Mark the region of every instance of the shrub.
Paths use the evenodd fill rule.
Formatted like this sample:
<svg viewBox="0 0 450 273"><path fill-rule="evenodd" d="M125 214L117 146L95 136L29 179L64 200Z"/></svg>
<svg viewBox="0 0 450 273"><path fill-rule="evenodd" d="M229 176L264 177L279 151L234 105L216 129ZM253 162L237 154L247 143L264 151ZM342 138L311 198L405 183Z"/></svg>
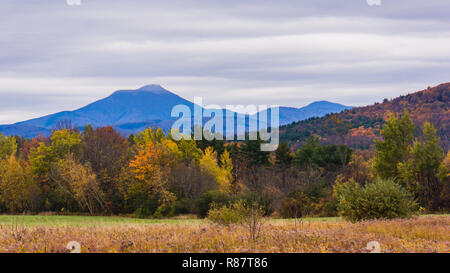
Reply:
<svg viewBox="0 0 450 273"><path fill-rule="evenodd" d="M355 221L375 219L409 218L416 212L418 208L417 204L412 197L410 193L392 180L379 180L373 183L368 183L363 187L352 180L348 182L335 185L334 193L338 201L338 210L343 217L351 221Z"/></svg>
<svg viewBox="0 0 450 273"><path fill-rule="evenodd" d="M212 204L210 209L208 213L207 219L217 224L223 225L227 226L233 224L239 224L243 223L244 219L242 212L242 208L239 206L242 206L242 202L238 202L230 205L221 206L215 203Z"/></svg>
<svg viewBox="0 0 450 273"><path fill-rule="evenodd" d="M264 224L264 211L262 207L256 202L250 204L248 203L244 203L243 201L239 201L236 205L236 209L238 210L240 215L242 215L244 221L243 222L244 226L246 226L249 232L249 238L254 241L259 237L261 231Z"/></svg>
<svg viewBox="0 0 450 273"><path fill-rule="evenodd" d="M328 217L337 215L336 204L337 201L332 196L332 189L328 184L327 180L320 177L317 179L311 180L306 184L292 191L283 200L279 212L283 218L298 218L307 216Z"/></svg>
<svg viewBox="0 0 450 273"><path fill-rule="evenodd" d="M150 217L153 213L149 208L145 207L140 207L135 210L133 214L135 218L146 218Z"/></svg>
<svg viewBox="0 0 450 273"><path fill-rule="evenodd" d="M197 201L197 211L199 215L199 216L203 218L207 216L212 204L215 203L218 205L226 205L230 200L230 198L224 193L220 191L208 191L210 192L203 193L199 198Z"/></svg>
<svg viewBox="0 0 450 273"><path fill-rule="evenodd" d="M266 216L270 216L274 211L274 209L271 198L267 195L262 195L258 193L254 192L253 192L243 195L239 196L236 200L241 200L246 204L250 204L257 203L259 207L263 210L263 215Z"/></svg>
<svg viewBox="0 0 450 273"><path fill-rule="evenodd" d="M257 202L251 203L247 203L242 200L238 200L238 201L227 206L219 206L214 203L209 211L208 216L208 220L221 225L242 224L248 229L249 233L249 239L255 241L259 237L264 221L263 216L264 212L261 206L259 206Z"/></svg>
<svg viewBox="0 0 450 273"><path fill-rule="evenodd" d="M167 205L159 204L158 198L154 197L153 197L146 200L142 201L142 205L135 210L133 214L134 217L139 218L161 218L166 217L173 216L174 212L174 210L173 205Z"/></svg>
<svg viewBox="0 0 450 273"><path fill-rule="evenodd" d="M280 212L281 216L284 218L301 218L304 214L304 200L300 198L296 198L287 196L283 201L281 205Z"/></svg>
<svg viewBox="0 0 450 273"><path fill-rule="evenodd" d="M334 217L338 216L337 205L338 207L338 201L332 196L328 197L330 198L323 199L324 202L322 210L320 216L323 217Z"/></svg>
<svg viewBox="0 0 450 273"><path fill-rule="evenodd" d="M294 191L290 192L281 204L280 213L283 218L300 218L309 215L313 212L314 206L314 200L311 199L311 195L309 195L303 191L299 190Z"/></svg>
<svg viewBox="0 0 450 273"><path fill-rule="evenodd" d="M174 208L174 214L177 215L183 214L187 214L191 212L190 204L190 200L186 198L185 198L175 201Z"/></svg>
<svg viewBox="0 0 450 273"><path fill-rule="evenodd" d="M134 200L128 204L126 205L128 206L130 210L134 208L134 212L133 213L134 217L139 218L148 218L152 216L155 212L159 206L159 204L158 199L154 197L150 198L144 197L142 197L138 200Z"/></svg>
<svg viewBox="0 0 450 273"><path fill-rule="evenodd" d="M165 217L171 217L175 215L175 208L174 204L168 205L170 204L161 204L156 210L153 215L154 218L161 219Z"/></svg>

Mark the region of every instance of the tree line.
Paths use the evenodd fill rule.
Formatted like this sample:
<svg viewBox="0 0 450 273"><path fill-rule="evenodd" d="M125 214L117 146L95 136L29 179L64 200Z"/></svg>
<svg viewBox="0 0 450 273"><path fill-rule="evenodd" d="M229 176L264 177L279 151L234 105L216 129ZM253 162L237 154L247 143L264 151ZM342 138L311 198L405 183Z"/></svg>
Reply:
<svg viewBox="0 0 450 273"><path fill-rule="evenodd" d="M150 128L134 136L124 137L110 127L95 128L87 125L82 132L72 128L69 123L53 131L49 138L39 137L30 140L15 136L0 135L0 213L35 213L46 212L113 215L133 215L137 217L166 217L182 214L197 214L202 217L206 216L212 204L219 205L250 201L258 203L265 215L275 215L283 217L297 217L305 215L324 216L338 216L340 200L335 188L349 182L363 186L379 179L390 179L413 195L423 209L430 211L448 211L450 196L449 176L450 166L449 154L440 147L435 127L425 122L420 139L414 135L415 127L406 111L400 119L393 114L386 122L382 132L383 139L375 142L374 149L367 151L355 151L344 145L324 144L318 136L313 135L295 152L283 141L275 152L264 152L260 150L261 140L240 142L183 140L175 141L169 133Z"/></svg>

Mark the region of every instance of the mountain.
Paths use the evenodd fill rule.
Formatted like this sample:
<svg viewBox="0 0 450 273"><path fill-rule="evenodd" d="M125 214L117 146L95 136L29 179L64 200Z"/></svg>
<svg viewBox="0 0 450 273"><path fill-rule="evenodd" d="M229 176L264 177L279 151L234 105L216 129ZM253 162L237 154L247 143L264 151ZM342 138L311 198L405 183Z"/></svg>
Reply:
<svg viewBox="0 0 450 273"><path fill-rule="evenodd" d="M379 138L382 127L391 113L398 115L403 114L404 109L407 109L412 119L416 126L416 135L420 136L420 129L425 121L429 121L434 125L441 140L441 144L447 151L450 146L450 83L446 83L390 100L385 99L384 103L377 103L369 106L353 108L337 114L329 114L321 118L313 118L293 123L280 128L280 135L281 139L289 142L297 147L305 143L306 139L313 135L320 136L325 143L345 144L358 149L367 149L371 147L374 139Z"/></svg>
<svg viewBox="0 0 450 273"><path fill-rule="evenodd" d="M52 129L54 129L58 121L69 121L76 127L84 127L87 123L95 127L108 126L113 126L125 133L128 131L136 131L142 128L152 127L158 127L169 128L173 121L171 114L172 107L179 104L187 105L191 109L193 109L193 103L184 99L177 95L172 93L158 85L149 85L135 90L120 90L105 98L73 111L65 111L34 119L29 120L11 125L4 125L0 126L0 132L8 135L15 134L27 137L33 137L39 134L46 136L50 134Z"/></svg>
<svg viewBox="0 0 450 273"><path fill-rule="evenodd" d="M16 123L19 125L27 124L26 125L52 129L58 120L69 120L74 124L81 126L91 123L94 127L130 123L140 121L145 121L166 120L171 119L171 110L173 106L180 104L187 105L192 108L192 103L168 91L158 85L148 85L136 90L120 90L115 92L106 98L99 100L86 106L74 111L66 111L23 122Z"/></svg>
<svg viewBox="0 0 450 273"><path fill-rule="evenodd" d="M319 102L314 102L306 106L301 108L285 107L279 107L279 121L280 125L285 125L302 120L308 119L314 117L321 117L331 113L337 113L341 112L345 110L352 109L352 107L326 101L317 101ZM263 111L259 114L267 115L267 111ZM252 116L256 118L256 114ZM270 116L270 110L269 113Z"/></svg>
<svg viewBox="0 0 450 273"><path fill-rule="evenodd" d="M0 133L7 135L18 135L29 138L35 137L39 134L46 136L51 135L51 130L57 127L58 122L65 121L70 121L73 126L82 129L85 125L90 124L95 127L112 126L117 130L125 135L138 132L150 127L158 127L164 129L169 129L177 118L172 118L171 115L172 108L177 105L186 105L190 110L193 115L194 104L187 100L165 89L159 85L148 85L136 90L120 90L103 99L99 100L79 109L72 111L65 111L30 120L25 121L10 125L0 125ZM282 125L316 116L319 117L329 113L339 112L351 108L338 104L323 101L314 103L302 108L298 108L280 107L280 124ZM245 124L239 124L234 126L244 126L248 129L248 119ZM256 119L258 115L252 115L249 119ZM205 118L203 122L208 121Z"/></svg>

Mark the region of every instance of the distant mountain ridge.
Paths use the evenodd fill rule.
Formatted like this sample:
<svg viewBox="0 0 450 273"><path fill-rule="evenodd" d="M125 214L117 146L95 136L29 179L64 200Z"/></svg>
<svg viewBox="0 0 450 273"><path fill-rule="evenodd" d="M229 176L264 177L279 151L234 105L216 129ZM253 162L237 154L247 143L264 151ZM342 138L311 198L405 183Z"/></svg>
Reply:
<svg viewBox="0 0 450 273"><path fill-rule="evenodd" d="M93 127L112 126L120 132L126 135L139 132L149 127L158 127L166 130L170 128L176 119L171 117L172 108L176 105L187 105L193 114L194 105L195 104L165 89L159 85L154 84L141 87L136 90L120 90L116 91L106 98L99 100L73 111L65 111L9 125L0 125L0 133L7 135L18 135L29 138L35 137L39 134L46 136L50 135L52 129L54 129L58 121L70 121L73 126L81 128L90 123ZM280 107L280 125L284 125L297 121L313 117L319 117L331 113L338 112L352 108L344 105L323 101L319 102L315 102L302 108ZM257 118L256 114L249 117L252 118Z"/></svg>
<svg viewBox="0 0 450 273"><path fill-rule="evenodd" d="M286 125L295 122L308 119L314 117L322 117L328 114L333 113L337 113L341 112L345 110L352 109L352 107L326 101L318 101L310 104L301 108L285 107L279 107L280 121L280 125ZM263 111L259 114L266 114L267 116L267 111ZM256 115L253 116L256 117Z"/></svg>
<svg viewBox="0 0 450 273"><path fill-rule="evenodd" d="M373 140L381 137L380 133L385 121L391 113L401 116L406 108L416 126L416 135L420 135L422 125L426 121L430 122L435 126L442 145L447 151L450 147L450 83L445 83L434 87L430 87L424 90L401 96L391 100L386 100L382 103L376 103L372 105L362 107L358 107L335 114L330 114L320 118L313 118L293 123L280 128L280 135L281 139L291 143L295 147L301 146L310 137L314 135L319 136L324 143L345 144L357 149L368 149L373 144Z"/></svg>

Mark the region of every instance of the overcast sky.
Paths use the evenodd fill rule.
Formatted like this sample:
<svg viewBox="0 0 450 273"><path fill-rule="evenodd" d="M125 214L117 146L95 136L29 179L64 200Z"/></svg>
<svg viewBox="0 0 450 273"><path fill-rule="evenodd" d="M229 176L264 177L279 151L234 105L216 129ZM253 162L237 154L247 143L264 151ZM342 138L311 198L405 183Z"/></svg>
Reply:
<svg viewBox="0 0 450 273"><path fill-rule="evenodd" d="M450 81L450 0L382 0L381 6L369 6L365 0L279 0L275 1L255 0L163 0L81 0L81 6L69 6L66 0L0 0L0 124L11 123L64 110L73 110L108 95L117 89L135 89L148 84L159 84L189 100L201 95L205 104L264 104L300 107L317 100L327 100L350 105L365 105Z"/></svg>

